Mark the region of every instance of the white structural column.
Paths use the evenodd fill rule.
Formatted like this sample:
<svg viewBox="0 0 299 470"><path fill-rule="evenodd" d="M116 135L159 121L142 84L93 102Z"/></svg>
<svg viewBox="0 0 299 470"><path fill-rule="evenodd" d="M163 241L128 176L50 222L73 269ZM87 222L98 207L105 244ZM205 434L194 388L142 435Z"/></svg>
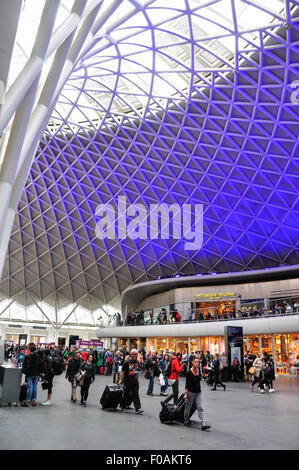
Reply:
<svg viewBox="0 0 299 470"><path fill-rule="evenodd" d="M76 30L75 28L58 49L55 56L52 66L44 86L38 103L31 115L27 128L27 132L25 140L23 144L21 153L18 159L15 163L14 172L20 160L19 172L13 183L10 193L9 203L7 209L4 213L3 221L2 225L3 229L0 234L0 276L2 272L8 243L16 211L38 144L49 118L49 113L52 109L51 105L56 95L55 91L68 54L75 36ZM72 12L78 16L82 16L86 4L86 0L76 0ZM95 9L97 13L99 8L103 1L99 1Z"/></svg>
<svg viewBox="0 0 299 470"><path fill-rule="evenodd" d="M0 117L0 135L1 135L6 126L28 91L40 73L44 64L38 56L31 56L22 71L14 82L5 96L3 108ZM97 5L102 4L103 0L90 0L81 17L73 10L70 15L62 25L55 31L50 39L50 41L45 60L47 60L77 27L81 21L82 17L86 16L97 7ZM6 14L2 17L6 19Z"/></svg>
<svg viewBox="0 0 299 470"><path fill-rule="evenodd" d="M37 147L51 115L62 88L68 78L81 54L99 39L95 39L96 34L103 26L110 16L121 4L123 0L113 1L107 11L95 22L102 0L97 2L91 2L94 7L87 15L76 37L76 27L72 29L70 24L64 33L67 37L58 48L50 71L44 85L39 101L31 115L27 126L29 110L32 104L32 99L35 93L32 87L37 86L43 60L39 58L30 64L24 83L25 88L29 90L24 102L23 109L17 112L14 130L10 135L6 149L15 156L13 163L17 174L13 177L10 163L8 164L9 170L4 175L2 191L4 196L3 208L0 212L0 219L2 227L0 234L0 275L1 277L11 231L19 202ZM81 18L86 11L87 0L75 0L71 15ZM145 6L134 1L135 10L125 15L117 22L120 24L127 19L142 10ZM20 139L12 134L16 133L17 123L21 124ZM54 46L51 41L51 33L47 30L49 48ZM55 37L55 41L59 42L63 36L62 28L60 34ZM10 138L18 138L14 144L10 142ZM57 0L52 2L45 2L49 5L56 4ZM16 102L18 104L22 95L18 95ZM20 116L27 121L22 125ZM23 143L21 137L25 135L26 129L26 135ZM4 123L0 121L0 130ZM48 52L44 51L45 58ZM146 3L153 3L152 0ZM6 152L3 157L6 158Z"/></svg>
<svg viewBox="0 0 299 470"><path fill-rule="evenodd" d="M29 119L34 103L40 77L39 74L20 105L16 111L11 128L10 133L1 168L0 177L0 198L1 202L0 209L0 227L3 224L8 205L15 176L15 171L17 167L27 129ZM32 49L31 59L35 59L43 63L45 58L60 2L60 0L54 0L51 2L46 2L41 19L33 50Z"/></svg>
<svg viewBox="0 0 299 470"><path fill-rule="evenodd" d="M0 0L0 12L3 12L5 7L5 14L0 14L0 45L1 43L0 52L0 121L1 119L2 107L4 103L5 92L6 88L10 64L17 30L18 22L21 10L22 0L11 0L8 2L5 0Z"/></svg>

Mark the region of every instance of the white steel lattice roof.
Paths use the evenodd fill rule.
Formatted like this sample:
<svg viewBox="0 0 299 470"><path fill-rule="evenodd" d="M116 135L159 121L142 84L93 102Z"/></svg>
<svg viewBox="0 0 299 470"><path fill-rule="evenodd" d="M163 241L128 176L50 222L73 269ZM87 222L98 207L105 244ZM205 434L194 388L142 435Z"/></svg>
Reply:
<svg viewBox="0 0 299 470"><path fill-rule="evenodd" d="M134 283L169 275L240 271L299 263L298 248L298 105L292 98L298 78L298 54L299 34L297 2L284 1L196 0L109 1L104 0L56 101L38 147L14 221L0 287L4 299L12 298L24 305L32 305L32 298L48 305L71 309L77 304L90 313L108 305L119 309L121 291ZM115 207L118 196L125 196L129 204L140 203L149 209L151 204L203 204L204 237L202 249L185 251L180 240L118 239L99 240L96 235L96 212L99 204L111 204ZM27 19L27 32L17 35L7 89L13 89L15 79L30 55L44 2L40 2L40 12L32 10L32 0L24 3L19 25ZM70 15L73 2L64 0L59 7L55 28L61 27ZM53 56L49 55L39 83L39 94L51 68Z"/></svg>

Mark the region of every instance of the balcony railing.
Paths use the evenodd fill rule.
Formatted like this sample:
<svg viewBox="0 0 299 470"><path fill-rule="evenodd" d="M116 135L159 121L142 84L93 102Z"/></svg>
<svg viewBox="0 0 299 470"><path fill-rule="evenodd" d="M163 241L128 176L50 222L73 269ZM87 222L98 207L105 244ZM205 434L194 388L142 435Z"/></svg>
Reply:
<svg viewBox="0 0 299 470"><path fill-rule="evenodd" d="M157 318L149 319L151 318L142 319L136 317L129 320L128 319L122 320L116 317L111 317L109 322L105 324L98 323L100 327L109 327L136 326L162 325L181 324L191 324L211 322L220 321L232 321L230 320L238 321L256 319L268 318L275 317L284 317L294 315L299 315L299 308L291 310L287 312L275 312L272 310L266 310L261 314L257 312L253 314L248 315L244 312L231 313L224 315L220 314L208 317L203 318L191 319L185 319L180 321L170 320L158 320Z"/></svg>

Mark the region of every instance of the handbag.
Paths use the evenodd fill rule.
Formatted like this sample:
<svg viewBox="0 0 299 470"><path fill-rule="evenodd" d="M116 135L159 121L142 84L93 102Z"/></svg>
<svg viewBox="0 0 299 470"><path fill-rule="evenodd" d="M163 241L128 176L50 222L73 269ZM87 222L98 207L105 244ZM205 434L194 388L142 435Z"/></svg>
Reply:
<svg viewBox="0 0 299 470"><path fill-rule="evenodd" d="M165 379L163 373L160 373L159 378L159 382L161 387L164 386L165 386Z"/></svg>
<svg viewBox="0 0 299 470"><path fill-rule="evenodd" d="M74 376L74 379L78 382L80 382L83 376L81 372L82 371L78 371Z"/></svg>
<svg viewBox="0 0 299 470"><path fill-rule="evenodd" d="M145 371L144 375L145 379L149 380L151 377L151 373L149 369L145 370Z"/></svg>
<svg viewBox="0 0 299 470"><path fill-rule="evenodd" d="M252 366L248 371L249 374L254 375L256 372L256 368Z"/></svg>
<svg viewBox="0 0 299 470"><path fill-rule="evenodd" d="M42 384L41 385L43 390L48 390L49 389L49 385L48 382L42 382Z"/></svg>

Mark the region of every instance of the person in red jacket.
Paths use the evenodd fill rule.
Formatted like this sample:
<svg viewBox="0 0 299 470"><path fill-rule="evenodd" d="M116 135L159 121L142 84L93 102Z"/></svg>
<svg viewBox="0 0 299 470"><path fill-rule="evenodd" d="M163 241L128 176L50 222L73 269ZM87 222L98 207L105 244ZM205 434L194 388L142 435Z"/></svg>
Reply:
<svg viewBox="0 0 299 470"><path fill-rule="evenodd" d="M163 402L165 403L169 402L173 397L174 400L174 405L176 406L178 401L179 391L179 373L183 370L184 366L181 361L180 363L176 354L175 353L171 359L171 374L168 378L168 383L172 385L172 394Z"/></svg>
<svg viewBox="0 0 299 470"><path fill-rule="evenodd" d="M81 354L81 358L82 357L84 362L86 362L87 361L88 353L85 349Z"/></svg>

